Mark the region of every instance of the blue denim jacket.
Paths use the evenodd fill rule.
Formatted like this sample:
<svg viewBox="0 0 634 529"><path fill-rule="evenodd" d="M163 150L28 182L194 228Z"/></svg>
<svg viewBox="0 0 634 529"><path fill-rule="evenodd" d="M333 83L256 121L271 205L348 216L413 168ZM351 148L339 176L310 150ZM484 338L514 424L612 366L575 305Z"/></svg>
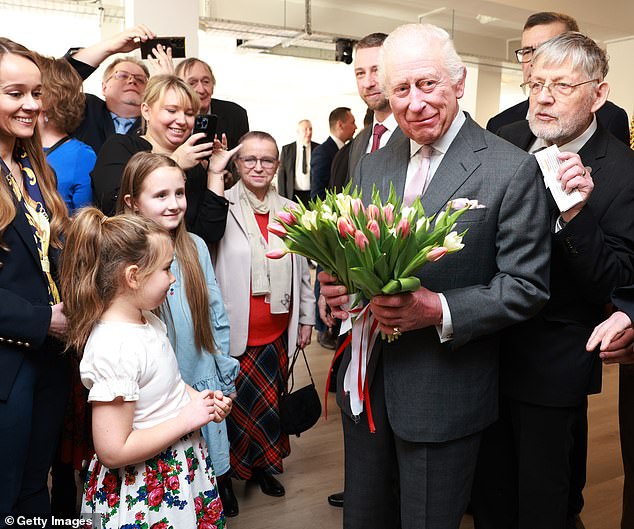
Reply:
<svg viewBox="0 0 634 529"><path fill-rule="evenodd" d="M201 238L189 233L196 244L202 269L204 273L209 293L210 311L212 322L212 331L218 352L198 351L195 344L191 314L185 291L182 273L177 259L174 259L171 270L176 279L167 296L170 313L164 316L168 330L168 336L176 354L182 378L188 384L198 391L221 389L226 396L235 391L235 382L239 369L239 361L229 355L229 323L220 291L218 286L207 246ZM208 445L210 455L216 475L221 475L229 471L229 446L225 421L219 424L212 422L202 428L203 435Z"/></svg>

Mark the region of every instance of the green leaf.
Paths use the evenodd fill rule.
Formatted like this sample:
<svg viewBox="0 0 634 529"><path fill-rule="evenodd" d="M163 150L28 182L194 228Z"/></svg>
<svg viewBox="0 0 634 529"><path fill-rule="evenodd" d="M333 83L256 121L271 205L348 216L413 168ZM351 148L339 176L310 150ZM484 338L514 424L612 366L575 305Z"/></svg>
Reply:
<svg viewBox="0 0 634 529"><path fill-rule="evenodd" d="M390 275L391 269L389 268L387 255L383 252L376 260L374 264L374 270L380 279L382 284L387 283L390 279Z"/></svg>

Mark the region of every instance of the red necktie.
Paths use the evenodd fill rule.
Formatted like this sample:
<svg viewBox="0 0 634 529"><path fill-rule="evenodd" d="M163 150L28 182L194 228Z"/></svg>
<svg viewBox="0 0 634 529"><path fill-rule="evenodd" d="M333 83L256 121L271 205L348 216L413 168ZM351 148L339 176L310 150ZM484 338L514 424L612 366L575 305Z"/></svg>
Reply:
<svg viewBox="0 0 634 529"><path fill-rule="evenodd" d="M433 147L424 144L415 155L420 161L417 169L410 179L406 183L404 194L403 202L405 206L409 206L414 202L416 198L424 194L429 184L430 168L430 163Z"/></svg>
<svg viewBox="0 0 634 529"><path fill-rule="evenodd" d="M374 126L372 137L372 141L371 152L378 150L380 145L380 140L382 136L387 130L385 126L377 122Z"/></svg>

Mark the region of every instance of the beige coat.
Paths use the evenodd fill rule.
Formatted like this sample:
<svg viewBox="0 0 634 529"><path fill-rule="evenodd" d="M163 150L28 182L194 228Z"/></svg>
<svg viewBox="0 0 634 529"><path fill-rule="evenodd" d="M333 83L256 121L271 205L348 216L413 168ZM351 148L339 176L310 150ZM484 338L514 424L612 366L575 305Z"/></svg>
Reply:
<svg viewBox="0 0 634 529"><path fill-rule="evenodd" d="M230 354L235 357L241 356L245 351L247 342L250 302L250 272L251 268L250 251L243 215L238 200L237 189L234 187L226 192L225 196L230 202L226 228L224 236L215 246L212 256L217 280L221 290L230 324ZM307 261L304 257L292 254L292 303L288 333L289 355L293 354L297 341L299 325L315 325L315 303L314 294L310 284L309 270ZM292 202L287 199L281 198L285 204Z"/></svg>

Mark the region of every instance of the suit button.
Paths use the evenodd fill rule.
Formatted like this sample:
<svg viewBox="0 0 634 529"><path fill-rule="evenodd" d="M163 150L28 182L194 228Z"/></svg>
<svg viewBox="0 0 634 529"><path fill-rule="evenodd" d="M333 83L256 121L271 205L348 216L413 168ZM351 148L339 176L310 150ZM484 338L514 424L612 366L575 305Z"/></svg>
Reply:
<svg viewBox="0 0 634 529"><path fill-rule="evenodd" d="M16 341L16 343L18 346L22 346L23 344L24 343L20 341Z"/></svg>
<svg viewBox="0 0 634 529"><path fill-rule="evenodd" d="M2 337L0 337L0 342L4 342L6 340Z"/></svg>
<svg viewBox="0 0 634 529"><path fill-rule="evenodd" d="M31 346L31 344L27 342L24 343L24 344L27 348Z"/></svg>
<svg viewBox="0 0 634 529"><path fill-rule="evenodd" d="M7 343L13 344L14 343L13 339L7 339L7 341L6 339Z"/></svg>

